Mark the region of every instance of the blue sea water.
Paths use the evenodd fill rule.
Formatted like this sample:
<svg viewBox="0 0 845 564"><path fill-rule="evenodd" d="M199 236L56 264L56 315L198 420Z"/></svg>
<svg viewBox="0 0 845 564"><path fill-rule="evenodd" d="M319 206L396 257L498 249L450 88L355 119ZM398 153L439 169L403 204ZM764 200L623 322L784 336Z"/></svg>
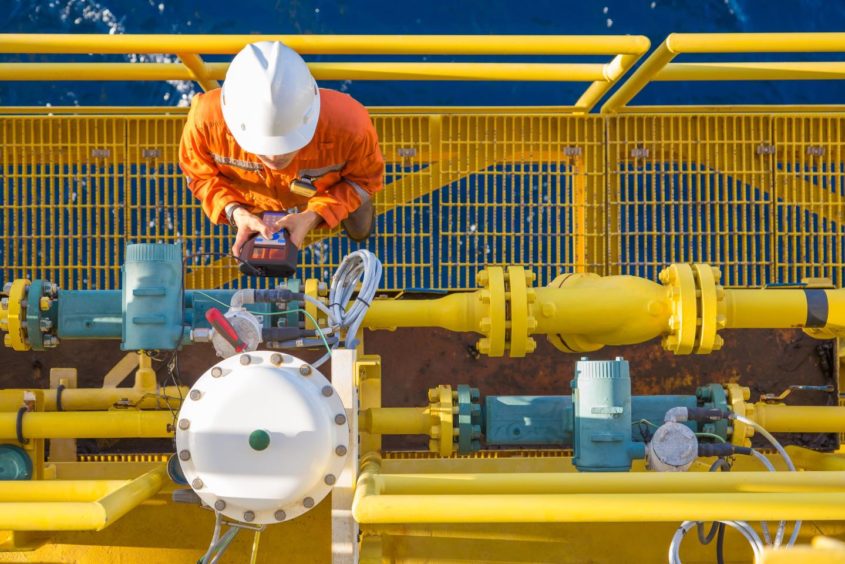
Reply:
<svg viewBox="0 0 845 564"><path fill-rule="evenodd" d="M0 33L15 33L350 34L647 34L655 48L670 32L845 31L845 2L837 0L586 0L579 2L556 0L513 0L398 2L394 0L253 0L192 2L172 0L3 0L0 16ZM570 104L587 85L578 83L353 82L323 84L348 92L367 105L491 105ZM60 81L41 83L0 83L0 105L185 105L198 87L191 83L89 83ZM634 102L643 104L726 103L842 103L845 87L841 81L755 82L735 83L660 83L650 85ZM776 55L751 57L738 55L722 56L720 60L843 60L840 54L800 56ZM50 60L126 60L130 58L75 56ZM1 61L40 60L44 58L27 54L0 57ZM177 60L170 54L139 59L164 61ZM484 58L431 58L427 60L480 60ZM533 59L522 57L509 60L524 61ZM695 61L694 56L678 60Z"/></svg>

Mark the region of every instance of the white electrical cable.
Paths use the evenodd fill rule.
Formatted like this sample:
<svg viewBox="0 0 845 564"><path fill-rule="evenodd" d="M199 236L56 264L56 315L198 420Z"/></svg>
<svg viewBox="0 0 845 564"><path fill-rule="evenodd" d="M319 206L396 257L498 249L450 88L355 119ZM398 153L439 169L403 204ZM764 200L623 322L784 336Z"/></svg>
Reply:
<svg viewBox="0 0 845 564"><path fill-rule="evenodd" d="M330 324L346 331L344 346L348 348L353 348L357 345L356 335L379 286L382 274L382 265L378 258L370 251L361 249L347 255L341 263L332 278L329 294L329 302ZM349 303L360 279L361 287L352 305L347 309Z"/></svg>
<svg viewBox="0 0 845 564"><path fill-rule="evenodd" d="M757 534L747 523L739 521L719 521L738 530L749 542L753 551L755 564L762 562L763 550L763 543ZM670 543L669 551L668 555L669 559L669 564L681 564L680 554L680 546L687 532L697 525L698 521L684 521L676 531Z"/></svg>
<svg viewBox="0 0 845 564"><path fill-rule="evenodd" d="M761 453L753 449L752 448L751 454L761 462L769 472L776 472L776 470L772 463ZM780 546L785 528L786 522L784 521L780 521L778 527L775 539L774 546ZM767 522L765 521L760 521L764 539L767 544L772 544Z"/></svg>
<svg viewBox="0 0 845 564"><path fill-rule="evenodd" d="M730 418L752 427L770 442L784 460L789 470L793 472L797 471L796 468L788 454L780 443L764 428L756 422L743 416L736 414L731 414ZM795 521L793 532L788 541L786 546L790 547L794 545L798 537L802 523L801 521ZM779 546L783 533L779 526L779 538L776 538L776 542L775 546Z"/></svg>
<svg viewBox="0 0 845 564"><path fill-rule="evenodd" d="M345 348L354 348L357 344L356 335L374 298L382 278L382 265L378 258L370 251L361 249L346 256L333 275L329 292L329 307L314 297L305 295L304 299L319 309L328 318L329 326L323 333L328 334L346 332L343 344ZM332 354L328 353L312 364L316 369L330 359ZM351 306L349 304L360 280L361 286ZM334 349L339 345L339 341L333 347Z"/></svg>

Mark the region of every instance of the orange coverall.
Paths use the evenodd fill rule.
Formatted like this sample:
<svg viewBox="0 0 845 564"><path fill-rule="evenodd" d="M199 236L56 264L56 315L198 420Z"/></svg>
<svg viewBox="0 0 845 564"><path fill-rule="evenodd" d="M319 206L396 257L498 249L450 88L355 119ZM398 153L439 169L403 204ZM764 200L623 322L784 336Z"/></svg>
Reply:
<svg viewBox="0 0 845 564"><path fill-rule="evenodd" d="M372 195L383 188L384 161L378 145L377 134L366 109L350 96L333 90L320 89L321 107L318 124L313 138L284 170L273 170L263 164L256 156L241 149L224 122L220 101L220 88L194 97L181 140L179 160L190 190L201 202L204 213L216 224L226 223L225 206L234 202L242 204L254 212L266 211L311 210L317 213L330 228L334 228L362 203L355 186ZM317 193L309 198L292 193L288 187L295 178L309 179L317 189Z"/></svg>

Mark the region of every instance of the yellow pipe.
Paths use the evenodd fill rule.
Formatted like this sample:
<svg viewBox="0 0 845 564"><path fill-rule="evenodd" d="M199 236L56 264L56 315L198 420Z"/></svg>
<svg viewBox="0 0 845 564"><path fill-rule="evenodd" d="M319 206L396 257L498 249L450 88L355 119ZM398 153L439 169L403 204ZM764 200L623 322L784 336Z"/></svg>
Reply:
<svg viewBox="0 0 845 564"><path fill-rule="evenodd" d="M363 326L372 329L394 329L400 327L439 327L458 332L478 331L478 322L485 314L485 306L481 300L481 293L477 291L456 293L433 300L375 300L367 312Z"/></svg>
<svg viewBox="0 0 845 564"><path fill-rule="evenodd" d="M845 78L845 63L833 62L759 62L753 63L731 62L721 62L719 63L675 63L669 64L657 73L651 80L656 81L711 81L762 80L840 80Z"/></svg>
<svg viewBox="0 0 845 564"><path fill-rule="evenodd" d="M773 432L838 433L845 432L845 407L831 406L797 406L778 404L768 404L760 402L753 405L754 409L750 413L750 417L768 431Z"/></svg>
<svg viewBox="0 0 845 564"><path fill-rule="evenodd" d="M112 491L126 484L126 480L39 480L37 481L0 481L0 503L17 502L52 502L67 501L72 502L95 501Z"/></svg>
<svg viewBox="0 0 845 564"><path fill-rule="evenodd" d="M559 277L553 284L559 287L536 288L536 301L531 306L531 313L538 325L531 333L553 335L576 335L588 337L591 341L612 345L644 342L668 331L669 305L666 288L655 282L631 276L618 276L600 277L593 275L573 274Z"/></svg>
<svg viewBox="0 0 845 564"><path fill-rule="evenodd" d="M830 290L770 289L754 290L725 290L726 319L726 328L787 328L806 327L808 320L808 292L823 292L824 299L816 299L816 317L824 326L834 330L845 328L845 293L842 289Z"/></svg>
<svg viewBox="0 0 845 564"><path fill-rule="evenodd" d="M468 495L361 495L353 505L353 515L358 522L364 524L397 523L534 523L579 522L659 522L693 520L742 520L751 521L781 519L818 520L845 520L845 492L802 493L687 493L580 494Z"/></svg>
<svg viewBox="0 0 845 564"><path fill-rule="evenodd" d="M308 65L316 80L428 80L513 81L553 81L590 82L604 79L603 65L587 63L433 63L321 62ZM31 81L82 80L138 81L193 80L199 78L190 68L178 63L45 63L0 63L0 80ZM206 63L206 80L224 80L229 63Z"/></svg>
<svg viewBox="0 0 845 564"><path fill-rule="evenodd" d="M683 493L732 492L741 493L845 491L845 471L833 472L802 472L797 474L784 472L735 472L714 474L705 472L667 473L485 473L421 474L380 474L375 477L379 492L388 495L419 495L540 494Z"/></svg>
<svg viewBox="0 0 845 564"><path fill-rule="evenodd" d="M408 408L372 408L361 411L359 421L359 431L376 434L430 434L432 425L437 423L438 419L430 414L429 407L412 407Z"/></svg>
<svg viewBox="0 0 845 564"><path fill-rule="evenodd" d="M784 289L764 290L725 290L726 317L727 316L726 328L778 328L799 327L803 325L807 318L807 302L803 290Z"/></svg>
<svg viewBox="0 0 845 564"><path fill-rule="evenodd" d="M0 502L0 528L7 530L26 531L93 530L98 532L121 517L160 490L164 482L165 470L163 465L123 485L96 501L84 502L72 501L60 502Z"/></svg>
<svg viewBox="0 0 845 564"><path fill-rule="evenodd" d="M630 276L612 276L603 278L593 275L573 275L563 280L561 288L536 288L536 300L530 306L532 315L538 323L532 334L584 335L603 344L633 344L649 340L668 330L669 308L665 288L654 282ZM459 293L432 300L378 300L373 303L365 318L364 325L370 329L391 329L399 327L439 327L459 332L479 331L481 320L488 315L482 290L468 293Z"/></svg>
<svg viewBox="0 0 845 564"><path fill-rule="evenodd" d="M280 41L302 54L355 54L530 55L590 55L643 54L651 45L645 36L505 35L190 35L136 34L109 35L92 34L0 34L0 53L108 53L117 54L140 53L180 53L235 54L248 43L271 40Z"/></svg>
<svg viewBox="0 0 845 564"><path fill-rule="evenodd" d="M156 391L143 391L132 388L66 388L60 393L63 411L90 411L107 410L119 403L127 403L131 406L140 409L178 409L181 404L180 398L186 397L189 391L188 387L167 386ZM17 389L0 390L0 412L17 411L22 405L23 394L27 390ZM58 389L43 390L45 411L57 411Z"/></svg>
<svg viewBox="0 0 845 564"><path fill-rule="evenodd" d="M845 471L845 456L831 453L823 453L800 447L790 445L784 447L796 466L808 470L816 470L837 472L841 471Z"/></svg>
<svg viewBox="0 0 845 564"><path fill-rule="evenodd" d="M28 412L23 416L22 425L23 436L27 439L95 438L164 438L173 436L173 415L168 411L128 411L89 412ZM0 439L8 440L17 438L16 427L17 412L0 413Z"/></svg>
<svg viewBox="0 0 845 564"><path fill-rule="evenodd" d="M845 492L826 492L728 493L606 493L528 494L384 495L393 476L380 477L381 459L373 452L363 457L352 506L353 516L361 524L414 523L466 523L613 522L655 522L693 520L768 520L782 518L809 520L845 520ZM766 473L754 473L763 481L780 479ZM437 476L419 477L430 484ZM627 480L635 475L627 473L618 480ZM701 474L709 479L720 479L711 474ZM665 479L669 474L658 474L656 479ZM613 481L616 477L594 479ZM576 475L577 479L596 475ZM494 483L498 478L494 475L488 479ZM805 480L803 485L809 486L813 480ZM577 480L572 479L573 487L577 487ZM680 480L697 478L668 478ZM751 483L758 483L756 475ZM729 482L735 478L723 478ZM394 487L402 486L394 481ZM781 483L785 488L788 480Z"/></svg>

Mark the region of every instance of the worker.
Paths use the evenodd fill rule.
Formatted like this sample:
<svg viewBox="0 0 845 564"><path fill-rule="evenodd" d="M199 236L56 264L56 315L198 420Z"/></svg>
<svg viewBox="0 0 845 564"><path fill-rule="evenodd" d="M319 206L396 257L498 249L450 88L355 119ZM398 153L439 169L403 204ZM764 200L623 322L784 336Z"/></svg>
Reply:
<svg viewBox="0 0 845 564"><path fill-rule="evenodd" d="M382 189L384 164L374 127L366 109L350 96L333 90L319 89L305 62L296 52L279 42L264 41L247 45L232 59L222 87L194 97L181 140L179 159L190 190L199 201L205 214L216 224L228 223L237 230L232 252L237 257L244 243L255 233L269 239L277 230L286 229L293 244L300 249L307 234L322 223L333 229L340 223L351 240L362 241L371 234L374 221L373 195ZM288 212L273 224L265 224L259 215L265 211Z"/></svg>

